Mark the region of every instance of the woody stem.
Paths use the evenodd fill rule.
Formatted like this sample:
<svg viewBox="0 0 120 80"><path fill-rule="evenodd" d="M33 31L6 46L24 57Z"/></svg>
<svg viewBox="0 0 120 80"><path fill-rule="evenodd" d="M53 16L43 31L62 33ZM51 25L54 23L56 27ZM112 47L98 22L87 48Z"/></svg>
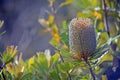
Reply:
<svg viewBox="0 0 120 80"><path fill-rule="evenodd" d="M89 68L89 71L91 75L93 80L96 80L95 77L94 73L90 64L88 60L88 59L83 60L85 61Z"/></svg>

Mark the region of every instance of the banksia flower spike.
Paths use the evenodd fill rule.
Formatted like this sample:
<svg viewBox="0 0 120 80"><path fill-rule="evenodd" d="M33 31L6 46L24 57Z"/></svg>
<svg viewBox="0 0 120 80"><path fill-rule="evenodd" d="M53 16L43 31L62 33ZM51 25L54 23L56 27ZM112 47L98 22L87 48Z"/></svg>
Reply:
<svg viewBox="0 0 120 80"><path fill-rule="evenodd" d="M96 47L96 38L94 28L94 26L91 20L87 18L75 18L70 22L69 29L69 39L70 49L73 54L73 58L78 59L87 59L91 53L95 51Z"/></svg>

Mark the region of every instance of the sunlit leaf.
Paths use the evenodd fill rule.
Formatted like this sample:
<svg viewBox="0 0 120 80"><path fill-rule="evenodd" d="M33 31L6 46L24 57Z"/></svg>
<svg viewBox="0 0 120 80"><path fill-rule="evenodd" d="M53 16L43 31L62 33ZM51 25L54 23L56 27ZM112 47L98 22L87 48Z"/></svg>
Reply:
<svg viewBox="0 0 120 80"><path fill-rule="evenodd" d="M97 19L102 19L102 14L96 11L94 11L93 14L95 16L99 18Z"/></svg>
<svg viewBox="0 0 120 80"><path fill-rule="evenodd" d="M12 46L9 46L5 49L7 50L3 53L3 57L2 61L6 64L13 60L17 53L18 52L17 47L16 45L16 47Z"/></svg>
<svg viewBox="0 0 120 80"><path fill-rule="evenodd" d="M59 6L60 7L62 7L70 4L74 1L72 0L66 0L66 1L61 3Z"/></svg>
<svg viewBox="0 0 120 80"><path fill-rule="evenodd" d="M104 32L100 33L99 37L97 43L98 41L97 47L102 45L107 42L109 38L107 32Z"/></svg>
<svg viewBox="0 0 120 80"><path fill-rule="evenodd" d="M14 64L10 63L9 62L6 66L8 70L11 74L15 73L15 69Z"/></svg>
<svg viewBox="0 0 120 80"><path fill-rule="evenodd" d="M64 20L62 23L62 28L65 30L69 29L68 28L67 22Z"/></svg>
<svg viewBox="0 0 120 80"><path fill-rule="evenodd" d="M0 19L0 29L3 25L4 23L3 19L2 22Z"/></svg>
<svg viewBox="0 0 120 80"><path fill-rule="evenodd" d="M97 62L98 65L105 61L112 61L113 59L113 55L109 53L107 53L103 54L98 60L98 64Z"/></svg>
<svg viewBox="0 0 120 80"><path fill-rule="evenodd" d="M104 29L104 23L103 22L99 22L98 27L97 26L98 31L103 31Z"/></svg>
<svg viewBox="0 0 120 80"><path fill-rule="evenodd" d="M57 43L58 45L60 42L60 38L58 33L54 33L53 36L54 39Z"/></svg>
<svg viewBox="0 0 120 80"><path fill-rule="evenodd" d="M99 5L98 3L100 2L97 0L89 0L91 4L91 5L95 7Z"/></svg>
<svg viewBox="0 0 120 80"><path fill-rule="evenodd" d="M53 63L51 64L56 64L60 58L60 54L58 53L54 54L52 57L52 61Z"/></svg>
<svg viewBox="0 0 120 80"><path fill-rule="evenodd" d="M56 24L53 24L52 26L52 30L53 34L56 33L58 33L58 28Z"/></svg>
<svg viewBox="0 0 120 80"><path fill-rule="evenodd" d="M37 54L37 58L39 59L35 59L34 57L35 63L37 62L41 70L44 69L44 70L48 70L48 63L47 59L45 55L39 52Z"/></svg>
<svg viewBox="0 0 120 80"><path fill-rule="evenodd" d="M78 12L76 15L77 19L78 18L80 17L81 18L87 18L92 16L92 14L88 13Z"/></svg>
<svg viewBox="0 0 120 80"><path fill-rule="evenodd" d="M49 24L52 24L54 20L54 16L51 14L50 16L49 14L48 20Z"/></svg>
<svg viewBox="0 0 120 80"><path fill-rule="evenodd" d="M98 67L100 66L95 66L95 72L94 70L95 74L99 75L103 70L101 69L103 68Z"/></svg>
<svg viewBox="0 0 120 80"><path fill-rule="evenodd" d="M53 24L52 29L52 36L54 41L59 45L60 43L60 38L58 32L58 28L56 24Z"/></svg>
<svg viewBox="0 0 120 80"><path fill-rule="evenodd" d="M106 75L102 75L102 80L108 80Z"/></svg>
<svg viewBox="0 0 120 80"><path fill-rule="evenodd" d="M49 43L56 48L59 47L60 43L59 45L55 38L52 38Z"/></svg>
<svg viewBox="0 0 120 80"><path fill-rule="evenodd" d="M38 21L42 26L47 27L48 27L49 23L49 22L42 18L43 19L39 19Z"/></svg>
<svg viewBox="0 0 120 80"><path fill-rule="evenodd" d="M69 40L68 33L66 32L62 33L61 32L60 37L61 39L64 44L68 47L69 47Z"/></svg>
<svg viewBox="0 0 120 80"><path fill-rule="evenodd" d="M34 57L31 57L28 61L28 69L34 62Z"/></svg>

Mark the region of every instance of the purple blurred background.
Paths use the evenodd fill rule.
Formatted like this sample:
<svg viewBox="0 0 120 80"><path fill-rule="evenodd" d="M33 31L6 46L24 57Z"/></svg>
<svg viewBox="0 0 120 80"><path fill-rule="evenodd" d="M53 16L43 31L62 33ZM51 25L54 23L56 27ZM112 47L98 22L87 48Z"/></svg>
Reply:
<svg viewBox="0 0 120 80"><path fill-rule="evenodd" d="M1 37L0 42L0 51L2 51L9 45L13 45L18 46L19 52L23 52L23 58L26 59L30 57L36 53L36 52L40 51L44 51L46 49L50 49L52 52L54 49L49 43L49 41L51 37L49 33L40 33L40 30L43 29L43 28L38 21L39 18L45 18L46 14L46 10L49 10L49 4L47 0L0 0L0 20L4 20L4 24L0 32L5 31L7 32Z"/></svg>

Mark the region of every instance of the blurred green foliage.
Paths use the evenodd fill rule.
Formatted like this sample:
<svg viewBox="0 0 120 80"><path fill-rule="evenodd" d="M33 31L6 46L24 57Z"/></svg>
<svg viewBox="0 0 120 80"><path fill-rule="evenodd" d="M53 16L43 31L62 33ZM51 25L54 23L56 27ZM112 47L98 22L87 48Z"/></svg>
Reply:
<svg viewBox="0 0 120 80"><path fill-rule="evenodd" d="M51 55L50 50L45 50L45 52L38 52L32 57L27 60L24 61L22 58L22 52L18 57L17 54L17 47L12 46L8 46L5 51L1 54L0 59L3 65L1 65L0 70L1 70L0 75L0 79L3 80L71 80L91 80L91 76L89 72L89 68L85 62L81 60L73 59L71 54L69 50L68 28L69 23L69 19L72 19L73 16L70 16L74 14L74 18L75 17L91 18L93 20L96 33L97 47L96 51L89 56L88 60L91 66L95 76L97 80L99 79L103 80L107 80L107 79L106 75L103 75L103 72L111 65L114 58L120 56L120 26L120 11L115 9L117 8L116 7L114 3L114 0L105 0L105 1L107 8L107 21L109 25L110 37L108 35L106 31L105 30L105 24L103 20L105 16L103 15L104 11L102 7L103 5L101 1L102 0L65 0L67 1L61 3L56 7L54 7L54 6L58 0L48 0L50 4L49 7L50 7L50 11L48 15L48 19L47 20L43 18L38 19L39 23L46 28L41 32L49 32L53 38L50 40L50 44L54 46L56 49L54 55ZM68 13L66 17L61 20L60 24L56 22L57 12L61 8L65 8L63 7L67 7L68 11ZM3 23L4 22L0 21L0 28L2 27ZM104 63L105 62L104 66L101 69L100 65ZM115 47L111 46L113 45L117 45Z"/></svg>

